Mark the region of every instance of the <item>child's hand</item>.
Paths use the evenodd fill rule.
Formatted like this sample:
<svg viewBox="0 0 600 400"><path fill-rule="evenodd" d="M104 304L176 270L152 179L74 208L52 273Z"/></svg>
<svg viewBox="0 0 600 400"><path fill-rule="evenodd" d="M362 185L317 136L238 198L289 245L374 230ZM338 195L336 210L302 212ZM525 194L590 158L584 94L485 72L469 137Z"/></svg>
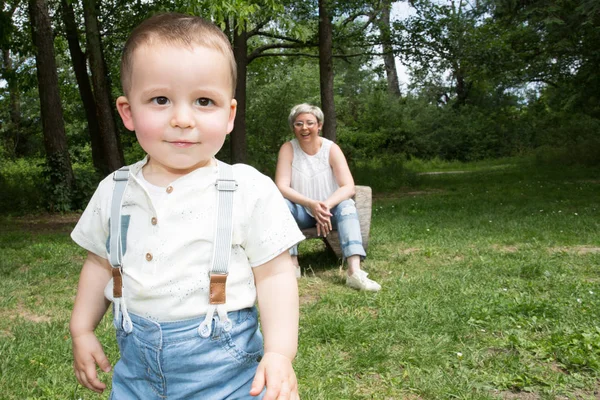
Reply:
<svg viewBox="0 0 600 400"><path fill-rule="evenodd" d="M110 363L103 351L102 346L93 332L89 332L72 338L74 363L74 372L79 383L89 389L102 394L107 385L99 380L96 369L96 363L105 372L109 372L111 368Z"/></svg>
<svg viewBox="0 0 600 400"><path fill-rule="evenodd" d="M291 360L287 356L272 352L266 352L259 365L254 379L252 385L250 395L255 396L259 395L266 384L267 390L263 400L299 400L297 381Z"/></svg>

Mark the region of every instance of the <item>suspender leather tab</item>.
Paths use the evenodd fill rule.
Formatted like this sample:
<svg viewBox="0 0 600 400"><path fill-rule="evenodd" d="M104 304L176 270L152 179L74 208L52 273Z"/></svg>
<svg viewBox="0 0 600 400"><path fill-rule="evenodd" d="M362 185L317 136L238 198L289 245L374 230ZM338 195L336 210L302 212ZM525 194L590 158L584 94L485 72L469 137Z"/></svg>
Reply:
<svg viewBox="0 0 600 400"><path fill-rule="evenodd" d="M112 268L113 284L113 298L121 298L122 296L122 278L121 269L119 268Z"/></svg>
<svg viewBox="0 0 600 400"><path fill-rule="evenodd" d="M209 304L226 304L226 283L228 274L223 274L211 272L210 275Z"/></svg>

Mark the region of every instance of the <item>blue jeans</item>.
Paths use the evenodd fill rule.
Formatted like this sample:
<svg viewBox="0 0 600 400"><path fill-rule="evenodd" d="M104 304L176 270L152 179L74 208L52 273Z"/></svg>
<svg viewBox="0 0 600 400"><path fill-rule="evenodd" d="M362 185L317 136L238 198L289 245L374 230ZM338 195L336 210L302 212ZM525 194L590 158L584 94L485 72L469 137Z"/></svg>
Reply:
<svg viewBox="0 0 600 400"><path fill-rule="evenodd" d="M207 339L199 335L198 328L204 318L183 321L158 323L132 314L133 330L129 335L122 329L120 321L115 321L121 358L114 367L111 400L194 399L262 399L265 392L256 397L249 396L249 392L259 362L263 354L263 339L258 327L257 309L254 307L228 313L228 317L234 325L227 333L223 328L216 314L213 320L212 333Z"/></svg>
<svg viewBox="0 0 600 400"><path fill-rule="evenodd" d="M358 216L354 201L350 199L343 201L331 209L332 216L331 218L333 229L338 231L343 257L347 258L353 255L360 255L362 260L366 255L362 242L362 238ZM285 199L288 206L299 228L302 229L311 228L316 226L316 221L306 210L304 206L297 204ZM296 245L290 249L290 253L293 257L298 255L298 246Z"/></svg>

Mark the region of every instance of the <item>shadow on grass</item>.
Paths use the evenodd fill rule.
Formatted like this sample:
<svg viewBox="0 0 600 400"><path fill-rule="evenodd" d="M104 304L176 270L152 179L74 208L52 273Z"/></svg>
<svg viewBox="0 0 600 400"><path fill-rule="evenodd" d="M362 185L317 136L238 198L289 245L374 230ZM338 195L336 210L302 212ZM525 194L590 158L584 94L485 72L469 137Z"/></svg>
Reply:
<svg viewBox="0 0 600 400"><path fill-rule="evenodd" d="M313 273L337 271L339 269L341 262L333 252L329 250L321 239L309 239L300 243L299 248L299 262L304 273Z"/></svg>

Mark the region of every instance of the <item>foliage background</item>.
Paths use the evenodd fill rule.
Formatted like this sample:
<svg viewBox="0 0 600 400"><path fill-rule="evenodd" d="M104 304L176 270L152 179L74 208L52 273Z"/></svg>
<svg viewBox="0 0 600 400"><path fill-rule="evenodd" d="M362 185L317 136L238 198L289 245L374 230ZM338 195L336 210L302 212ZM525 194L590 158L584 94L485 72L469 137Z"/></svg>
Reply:
<svg viewBox="0 0 600 400"><path fill-rule="evenodd" d="M391 21L394 54L410 73L410 81L402 86L401 96L390 94L381 60L381 39L377 25L367 23L378 16L384 3L331 2L334 27L335 104L338 142L344 151L355 174L365 177L362 184L377 179L360 170L371 160L398 166L412 159L474 161L535 153L552 163L596 165L600 162L600 109L598 105L600 58L600 7L595 1L585 0L516 3L499 0L490 0L476 3L421 0L410 3L411 14ZM11 117L11 95L8 84L0 85L0 181L2 213L22 213L45 209L82 209L101 176L93 170L87 125L71 65L61 19L54 17L54 41L68 146L77 179L72 205L47 201L61 194L47 182L52 174L44 164L44 149L35 71L26 5L14 0L3 3L0 42L3 52L2 83L15 83L19 93L20 117L17 126ZM255 58L248 66L246 137L249 163L272 177L280 144L292 137L286 119L291 106L301 102L320 104L317 46L296 51L301 55L282 57L283 50L273 52L276 56ZM274 1L224 2L146 2L138 3L107 1L96 2L113 99L120 95L118 64L120 51L129 31L144 17L159 10L193 11L226 23L226 15L248 16L274 13L269 30L303 43L310 43L316 35L317 2ZM127 164L144 156L133 135L118 123ZM248 43L251 50L270 43L266 37L253 37ZM218 156L226 161L232 157L227 143ZM49 2L50 13L57 17L61 14L56 3ZM81 15L81 3L73 2L76 14ZM84 34L80 39L85 49Z"/></svg>

